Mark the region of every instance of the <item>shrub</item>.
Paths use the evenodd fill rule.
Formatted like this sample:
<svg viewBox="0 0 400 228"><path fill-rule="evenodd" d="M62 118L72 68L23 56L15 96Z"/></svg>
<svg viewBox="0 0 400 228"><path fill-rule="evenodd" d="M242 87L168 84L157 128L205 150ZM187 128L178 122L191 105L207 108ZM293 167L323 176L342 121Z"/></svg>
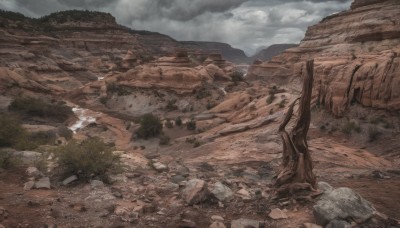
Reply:
<svg viewBox="0 0 400 228"><path fill-rule="evenodd" d="M244 79L244 73L240 71L234 71L231 76L233 83L234 81L236 85L237 82L243 81Z"/></svg>
<svg viewBox="0 0 400 228"><path fill-rule="evenodd" d="M175 125L177 126L181 126L182 125L182 121L181 117L178 116L175 120Z"/></svg>
<svg viewBox="0 0 400 228"><path fill-rule="evenodd" d="M286 99L282 99L279 104L278 103L279 108L284 108L286 104Z"/></svg>
<svg viewBox="0 0 400 228"><path fill-rule="evenodd" d="M131 93L128 89L123 86L119 85L115 82L111 82L106 84L106 89L107 93L111 93L112 94L116 93L119 96L126 96L131 94Z"/></svg>
<svg viewBox="0 0 400 228"><path fill-rule="evenodd" d="M90 179L94 176L98 177L104 181L107 181L108 173L112 171L116 171L119 168L120 162L119 156L113 154L111 147L107 146L104 142L97 138L92 138L79 143L73 140L67 144L56 149L55 153L58 159L58 163L63 170L66 176L73 175L78 175L81 180L86 180Z"/></svg>
<svg viewBox="0 0 400 228"><path fill-rule="evenodd" d="M159 144L160 145L168 145L170 141L170 137L166 135L162 135L158 138L160 139Z"/></svg>
<svg viewBox="0 0 400 228"><path fill-rule="evenodd" d="M186 142L190 144L193 144L194 149L195 148L200 146L201 144L200 140L199 142L195 137L189 137L191 138L186 138Z"/></svg>
<svg viewBox="0 0 400 228"><path fill-rule="evenodd" d="M167 111L173 111L178 109L178 106L176 104L177 101L175 99L168 101L168 102L165 108L166 108Z"/></svg>
<svg viewBox="0 0 400 228"><path fill-rule="evenodd" d="M196 121L192 119L191 121L190 119L190 121L186 123L187 130L192 130L192 131L196 130Z"/></svg>
<svg viewBox="0 0 400 228"><path fill-rule="evenodd" d="M4 114L0 113L0 147L10 147L15 145L19 142L21 138L25 138L26 134L25 130L21 127L21 124L19 120L7 114Z"/></svg>
<svg viewBox="0 0 400 228"><path fill-rule="evenodd" d="M102 96L102 98L101 96L99 100L101 104L106 105L107 101L108 101L108 97L106 96Z"/></svg>
<svg viewBox="0 0 400 228"><path fill-rule="evenodd" d="M174 125L173 124L171 120L169 119L167 119L165 125L167 128L173 128Z"/></svg>
<svg viewBox="0 0 400 228"><path fill-rule="evenodd" d="M2 150L0 150L0 169L9 169L14 167L20 162L18 158L13 156L12 155L10 152Z"/></svg>
<svg viewBox="0 0 400 228"><path fill-rule="evenodd" d="M377 129L379 128L373 127L369 127L368 130L368 142L372 142L376 140L380 137L382 133Z"/></svg>
<svg viewBox="0 0 400 228"><path fill-rule="evenodd" d="M342 128L342 132L348 135L349 135L354 131L358 133L360 133L362 130L360 126L354 122L350 121L346 123L345 124Z"/></svg>
<svg viewBox="0 0 400 228"><path fill-rule="evenodd" d="M162 130L163 126L159 118L150 113L142 116L140 120L140 127L137 131L136 134L137 134L139 138L143 138L148 139L146 138L154 137L160 134Z"/></svg>
<svg viewBox="0 0 400 228"><path fill-rule="evenodd" d="M68 140L72 139L73 135L73 131L68 128L65 126L60 126L59 128L58 126L57 132L60 137L63 137Z"/></svg>
<svg viewBox="0 0 400 228"><path fill-rule="evenodd" d="M196 98L200 100L201 99L211 96L211 95L210 91L203 87L201 88L197 91L196 92Z"/></svg>
<svg viewBox="0 0 400 228"><path fill-rule="evenodd" d="M266 102L268 103L266 104L271 104L275 99L275 97L276 99L275 94L270 94L267 98Z"/></svg>
<svg viewBox="0 0 400 228"><path fill-rule="evenodd" d="M40 117L45 118L52 118L58 121L65 122L72 114L73 116L72 108L65 105L61 103L48 103L43 101L39 99L27 97L27 98L21 97L15 99L8 107L10 111L16 112L24 115Z"/></svg>
<svg viewBox="0 0 400 228"><path fill-rule="evenodd" d="M209 110L215 107L217 105L213 102L211 102L209 101L206 106L207 110Z"/></svg>
<svg viewBox="0 0 400 228"><path fill-rule="evenodd" d="M196 148L200 146L201 146L201 142L199 141L195 141L193 145L194 148Z"/></svg>

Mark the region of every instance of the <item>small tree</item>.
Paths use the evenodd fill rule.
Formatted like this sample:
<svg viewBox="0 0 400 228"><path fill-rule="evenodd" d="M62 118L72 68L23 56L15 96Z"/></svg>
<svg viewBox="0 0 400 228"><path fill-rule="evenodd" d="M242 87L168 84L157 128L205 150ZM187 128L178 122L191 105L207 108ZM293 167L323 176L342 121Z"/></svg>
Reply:
<svg viewBox="0 0 400 228"><path fill-rule="evenodd" d="M146 139L152 137L154 137L160 134L162 130L163 126L159 118L150 113L142 116L140 120L140 127L137 131L136 133L139 138L143 138Z"/></svg>
<svg viewBox="0 0 400 228"><path fill-rule="evenodd" d="M196 121L192 119L191 121L190 119L190 121L186 123L187 130L192 130L192 131L196 130Z"/></svg>
<svg viewBox="0 0 400 228"><path fill-rule="evenodd" d="M182 125L182 121L181 117L177 117L175 120L175 125L177 126L181 126Z"/></svg>

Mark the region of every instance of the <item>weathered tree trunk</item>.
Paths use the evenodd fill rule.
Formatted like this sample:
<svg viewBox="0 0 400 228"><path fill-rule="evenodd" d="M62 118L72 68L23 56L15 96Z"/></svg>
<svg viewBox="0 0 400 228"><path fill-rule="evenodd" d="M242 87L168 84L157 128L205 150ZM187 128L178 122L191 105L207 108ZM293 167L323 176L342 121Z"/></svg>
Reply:
<svg viewBox="0 0 400 228"><path fill-rule="evenodd" d="M306 62L306 74L304 78L303 89L301 97L297 99L290 105L285 117L279 128L279 132L283 141L283 156L282 169L277 177L275 184L278 188L278 195L294 194L299 191L316 189L316 178L313 172L313 166L311 157L308 150L307 135L311 119L311 112L310 107L313 82L313 71L314 61L312 60ZM297 101L299 101L299 116L293 128L289 134L285 128L293 116L294 107Z"/></svg>

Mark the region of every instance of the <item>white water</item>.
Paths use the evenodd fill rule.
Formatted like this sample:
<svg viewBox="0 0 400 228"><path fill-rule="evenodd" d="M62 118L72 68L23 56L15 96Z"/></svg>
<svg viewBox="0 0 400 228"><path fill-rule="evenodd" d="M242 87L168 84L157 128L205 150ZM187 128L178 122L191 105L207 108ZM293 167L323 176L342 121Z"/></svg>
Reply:
<svg viewBox="0 0 400 228"><path fill-rule="evenodd" d="M80 129L81 129L87 126L91 123L97 122L96 121L96 119L99 115L99 113L94 112L90 110L81 108L79 107L75 107L71 110L74 112L78 119L75 123L70 126L69 129L73 131L75 133Z"/></svg>

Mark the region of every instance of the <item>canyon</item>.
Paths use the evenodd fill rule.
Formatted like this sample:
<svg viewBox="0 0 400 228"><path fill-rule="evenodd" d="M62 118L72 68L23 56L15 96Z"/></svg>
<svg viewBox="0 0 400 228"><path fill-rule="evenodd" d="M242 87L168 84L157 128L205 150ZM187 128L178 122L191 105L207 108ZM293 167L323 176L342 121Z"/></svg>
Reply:
<svg viewBox="0 0 400 228"><path fill-rule="evenodd" d="M49 136L51 140L32 149L18 149L18 145L1 147L0 152L17 157L20 164L11 169L0 168L0 227L213 227L399 227L400 188L400 56L400 2L393 0L355 0L349 10L326 17L319 23L310 27L299 45L276 45L271 47L274 57L263 51L254 57L247 57L244 52L227 44L215 42L178 41L159 33L133 30L117 24L114 17L107 13L84 11L62 11L37 19L27 18L20 13L0 11L0 114L18 116L23 128L29 133ZM301 94L301 86L306 72L305 62L314 59L314 80L311 104L311 122L307 140L319 189L316 197L276 198L274 182L281 167L283 145L278 129L289 107ZM86 180L81 170L66 176L61 174L60 149L72 144L75 152L80 147L73 143L100 138L122 162L118 171L108 173L106 180L91 172ZM333 218L323 214L324 204L341 196L354 203ZM150 113L160 124L161 132L154 137L141 135L143 119ZM299 117L297 105L293 116ZM248 61L253 62L247 70Z"/></svg>

